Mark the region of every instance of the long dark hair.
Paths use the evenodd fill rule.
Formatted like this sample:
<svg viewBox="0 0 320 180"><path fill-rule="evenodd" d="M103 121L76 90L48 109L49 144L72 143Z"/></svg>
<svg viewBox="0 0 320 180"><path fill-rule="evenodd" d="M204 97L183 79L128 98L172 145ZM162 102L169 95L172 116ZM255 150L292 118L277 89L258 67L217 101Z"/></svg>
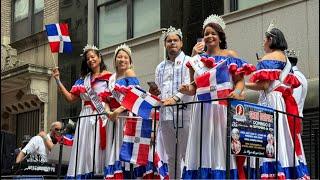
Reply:
<svg viewBox="0 0 320 180"><path fill-rule="evenodd" d="M271 43L269 47L270 49L274 49L281 50L283 51L287 49L288 47L286 40L283 33L278 29L277 28L273 28L270 32L266 32L265 35L267 39L271 39Z"/></svg>
<svg viewBox="0 0 320 180"><path fill-rule="evenodd" d="M224 31L220 25L213 23L209 23L203 28L202 33L203 38L204 36L205 28L209 26L210 27L214 29L218 34L219 38L221 42L219 42L219 45L220 49L227 49L227 45L225 32Z"/></svg>
<svg viewBox="0 0 320 180"><path fill-rule="evenodd" d="M102 56L98 50L91 49L86 51L83 53L82 60L83 58L81 66L80 76L83 78L90 72L92 73L92 71L89 67L87 63L87 53L90 51L94 52L98 57L100 57L101 60L100 65L100 72L102 72L102 71L107 69L107 68L103 60Z"/></svg>

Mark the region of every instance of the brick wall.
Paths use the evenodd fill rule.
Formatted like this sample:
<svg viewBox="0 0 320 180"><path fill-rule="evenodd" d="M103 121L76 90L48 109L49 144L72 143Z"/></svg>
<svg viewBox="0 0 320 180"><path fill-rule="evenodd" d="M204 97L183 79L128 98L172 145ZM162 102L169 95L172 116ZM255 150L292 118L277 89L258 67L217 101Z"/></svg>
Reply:
<svg viewBox="0 0 320 180"><path fill-rule="evenodd" d="M43 24L55 23L59 22L59 1L55 0L45 0L44 3L44 22Z"/></svg>
<svg viewBox="0 0 320 180"><path fill-rule="evenodd" d="M11 0L1 0L1 44L9 44L10 42L10 38L11 14Z"/></svg>

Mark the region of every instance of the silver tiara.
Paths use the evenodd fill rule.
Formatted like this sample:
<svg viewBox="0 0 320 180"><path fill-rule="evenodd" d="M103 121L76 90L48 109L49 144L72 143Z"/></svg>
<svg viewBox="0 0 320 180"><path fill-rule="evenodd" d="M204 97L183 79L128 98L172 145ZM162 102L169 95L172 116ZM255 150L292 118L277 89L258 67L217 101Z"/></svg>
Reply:
<svg viewBox="0 0 320 180"><path fill-rule="evenodd" d="M183 38L181 29L174 29L176 28L171 26L166 30L168 31L164 31L162 32L163 38L164 39L170 34L174 34L178 35L181 39Z"/></svg>
<svg viewBox="0 0 320 180"><path fill-rule="evenodd" d="M131 58L131 53L132 55L131 50L129 47L129 45L128 47L125 43L123 44L122 44L116 48L115 52L115 56L118 52L118 51L122 50L126 51L129 55Z"/></svg>
<svg viewBox="0 0 320 180"><path fill-rule="evenodd" d="M225 29L226 25L224 21L221 16L219 16L215 14L213 16L213 14L209 16L204 20L203 27L204 28L207 24L212 23L218 24L223 30Z"/></svg>
<svg viewBox="0 0 320 180"><path fill-rule="evenodd" d="M86 53L84 52L87 52L89 50L94 50L98 51L98 48L94 45L87 44L83 49L83 53L79 55L82 56L84 56L82 55Z"/></svg>
<svg viewBox="0 0 320 180"><path fill-rule="evenodd" d="M275 20L272 20L268 27L268 28L266 32L271 35L273 36L277 36L275 34L271 33L271 30L277 27L275 26L274 21Z"/></svg>
<svg viewBox="0 0 320 180"><path fill-rule="evenodd" d="M98 49L95 45L91 45L87 44L83 49L83 53L89 50L98 50Z"/></svg>
<svg viewBox="0 0 320 180"><path fill-rule="evenodd" d="M285 55L286 53L287 57L293 57L297 58L299 56L299 52L292 49L290 50L285 50Z"/></svg>

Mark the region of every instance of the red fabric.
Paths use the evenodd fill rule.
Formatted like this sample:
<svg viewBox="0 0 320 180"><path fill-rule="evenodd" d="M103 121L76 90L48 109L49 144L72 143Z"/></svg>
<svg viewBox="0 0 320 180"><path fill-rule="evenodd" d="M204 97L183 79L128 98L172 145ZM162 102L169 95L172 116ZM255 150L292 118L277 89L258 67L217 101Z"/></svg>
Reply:
<svg viewBox="0 0 320 180"><path fill-rule="evenodd" d="M161 175L155 175L152 171L152 173L147 174L142 177L144 179L161 179L160 176Z"/></svg>
<svg viewBox="0 0 320 180"><path fill-rule="evenodd" d="M56 41L58 42L49 42L50 48L52 53L56 53L59 52L60 46L60 41Z"/></svg>
<svg viewBox="0 0 320 180"><path fill-rule="evenodd" d="M207 58L203 57L201 57L200 61L204 63L203 64L207 67L211 69L212 68L216 66L215 59L212 57Z"/></svg>
<svg viewBox="0 0 320 180"><path fill-rule="evenodd" d="M186 65L188 68L192 68L192 67L189 61L186 63Z"/></svg>
<svg viewBox="0 0 320 180"><path fill-rule="evenodd" d="M244 167L244 163L246 159L246 157L244 156L236 156L236 161L238 172L239 179L246 179L246 177Z"/></svg>
<svg viewBox="0 0 320 180"><path fill-rule="evenodd" d="M124 179L123 173L122 172L120 173L115 173L113 177L105 177L105 179Z"/></svg>
<svg viewBox="0 0 320 180"><path fill-rule="evenodd" d="M102 120L100 116L99 119L99 126L100 134L99 132L100 136L100 147L103 151L106 147L106 130L105 126L102 126ZM96 110L96 109L92 103L91 101L86 101L85 100L84 105L90 105L92 109L92 110Z"/></svg>
<svg viewBox="0 0 320 180"><path fill-rule="evenodd" d="M267 176L269 177L263 176L262 175L261 180L274 179L276 179L275 175L273 176ZM286 179L285 175L278 173L278 175L277 179L280 180L285 180Z"/></svg>
<svg viewBox="0 0 320 180"><path fill-rule="evenodd" d="M250 79L251 82L256 82L260 80L269 80L273 81L274 80L278 80L281 72L281 70L260 70L256 72L255 72ZM284 84L289 85L293 88L296 88L300 86L300 82L293 74L289 73L285 79L284 82Z"/></svg>
<svg viewBox="0 0 320 180"><path fill-rule="evenodd" d="M244 64L242 67L238 68L236 72L235 71L235 75L239 75L243 74L245 75L249 75L253 72L256 71L256 67L250 64Z"/></svg>
<svg viewBox="0 0 320 180"><path fill-rule="evenodd" d="M69 36L68 25L67 23L59 23L61 34L64 36Z"/></svg>
<svg viewBox="0 0 320 180"><path fill-rule="evenodd" d="M289 123L291 137L294 142L295 150L295 151L298 156L301 155L302 155L301 144L298 135L299 134L301 133L301 118L295 118L293 115L299 116L299 113L297 104L293 96L292 95L293 92L292 89L281 87L279 87L274 90L281 92L286 106L286 112L289 114L293 114L291 115L287 115L288 125Z"/></svg>

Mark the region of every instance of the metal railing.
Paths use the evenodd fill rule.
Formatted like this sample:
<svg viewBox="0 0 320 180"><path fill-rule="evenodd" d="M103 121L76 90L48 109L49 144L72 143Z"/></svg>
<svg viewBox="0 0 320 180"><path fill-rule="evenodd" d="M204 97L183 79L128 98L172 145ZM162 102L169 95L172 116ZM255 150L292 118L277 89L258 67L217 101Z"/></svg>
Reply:
<svg viewBox="0 0 320 180"><path fill-rule="evenodd" d="M200 101L183 103L174 105L169 105L164 107L174 107L178 110L175 117L176 117L173 121L173 125L176 131L175 158L175 179L180 177L176 173L177 168L177 151L179 139L179 129L183 128L184 124L183 115L180 124L179 115L181 113L183 114L186 107L188 106L192 106L196 104L200 104L201 110L199 116L201 117L200 126L200 133L201 135L199 140L200 144L200 152L199 156L200 164L201 169L202 162L203 156L202 158L203 134L203 117L204 109L203 107L205 103L211 103L217 101L227 101L227 125L226 146L227 150L225 155L226 163L226 178L229 179L230 177L230 156L231 158L230 149L230 132L231 126L230 122L232 117L231 111L231 107L230 102L233 99L225 98L220 99L216 99L204 101ZM278 120L280 115L283 114L294 117L294 121L301 119L303 119L303 123L304 125L308 124L308 135L304 131L302 134L302 141L305 148L305 156L307 160L307 165L309 170L309 174L310 178L319 178L319 166L320 162L319 157L319 128L313 127L314 120L310 119L305 119L301 117L287 113L282 111L274 110L275 114L275 124L276 142L279 142L278 130L278 126L279 122ZM248 179L253 178L260 178L259 162L257 160L254 169L250 166L250 158L247 158L247 166L246 171ZM97 126L98 116L102 114L94 114L94 115L71 117L62 118L61 121L65 122L71 119L77 119L77 128L79 131L81 124L81 119L86 117L95 116L95 139L96 139ZM156 121L153 121L153 126L154 140L156 140ZM93 154L92 164L93 162L92 171L94 174L95 170L95 154ZM278 152L278 145L276 145L275 159L279 161ZM149 145L153 147L153 156L155 152L155 143L152 143ZM58 177L60 177L61 169L61 160L60 162L58 173ZM155 112L161 108L163 108L159 106L153 107ZM295 157L296 159L295 153L293 153L293 157L292 158L295 166ZM77 154L78 152L78 144L74 144L77 148ZM75 167L75 178L77 173L77 169ZM79 134L78 132L77 137L78 140L77 143L79 142ZM295 152L296 148L295 145L292 152ZM293 142L295 142L296 135L293 138ZM131 178L133 178L133 172L131 172ZM94 149L96 146L94 139ZM278 173L276 173L276 178L278 178ZM293 132L295 135L295 126ZM77 158L75 165L77 167ZM156 113L155 115L154 119L156 119ZM60 152L62 154L62 147ZM130 167L131 171L134 169ZM199 113L198 111L193 113Z"/></svg>

